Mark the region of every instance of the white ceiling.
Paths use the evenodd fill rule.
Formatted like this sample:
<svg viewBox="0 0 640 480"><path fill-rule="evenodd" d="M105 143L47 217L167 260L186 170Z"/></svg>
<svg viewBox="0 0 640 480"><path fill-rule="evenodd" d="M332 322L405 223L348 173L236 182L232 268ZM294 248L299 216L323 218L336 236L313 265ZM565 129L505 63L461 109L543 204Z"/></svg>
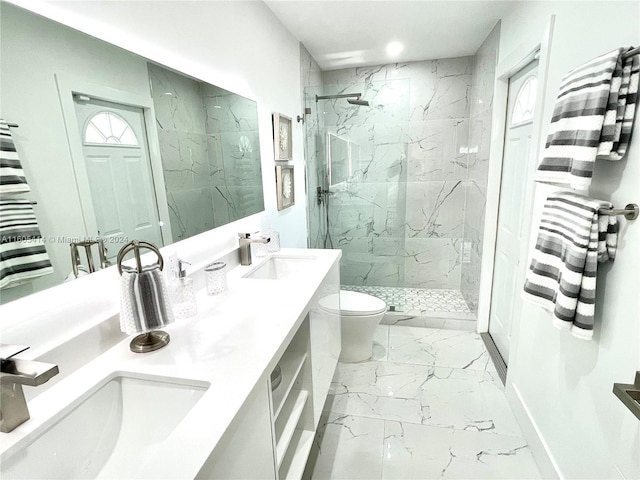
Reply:
<svg viewBox="0 0 640 480"><path fill-rule="evenodd" d="M304 44L323 70L329 70L350 67L473 55L499 19L514 7L517 1L407 0L391 0L381 1L367 0L335 1L320 0L265 0L268 6L294 36ZM388 57L385 45L394 40L404 44L404 51L395 58Z"/></svg>

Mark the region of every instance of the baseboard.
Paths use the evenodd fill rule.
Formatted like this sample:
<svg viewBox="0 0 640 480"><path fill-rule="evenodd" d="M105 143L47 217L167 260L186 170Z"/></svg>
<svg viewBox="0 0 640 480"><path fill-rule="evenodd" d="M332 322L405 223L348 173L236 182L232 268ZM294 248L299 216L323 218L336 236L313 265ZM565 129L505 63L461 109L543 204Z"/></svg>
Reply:
<svg viewBox="0 0 640 480"><path fill-rule="evenodd" d="M564 480L564 477L555 461L551 452L528 408L517 387L513 382L508 382L505 391L506 396L513 413L530 447L543 479L557 479Z"/></svg>

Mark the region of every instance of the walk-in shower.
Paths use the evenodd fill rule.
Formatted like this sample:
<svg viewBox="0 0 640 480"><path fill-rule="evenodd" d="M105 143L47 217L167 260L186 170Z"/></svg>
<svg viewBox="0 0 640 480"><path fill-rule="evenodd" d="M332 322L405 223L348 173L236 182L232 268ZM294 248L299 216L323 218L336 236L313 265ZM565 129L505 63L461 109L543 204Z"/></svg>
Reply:
<svg viewBox="0 0 640 480"><path fill-rule="evenodd" d="M313 248L338 248L342 250L341 269L342 288L371 294L383 299L399 317L443 318L474 321L478 286L486 184L487 134L486 122L490 122L490 93L479 90L486 80L478 76L493 71L493 65L479 65L474 57L458 58L320 72L305 88L305 142L308 192L309 246Z"/></svg>

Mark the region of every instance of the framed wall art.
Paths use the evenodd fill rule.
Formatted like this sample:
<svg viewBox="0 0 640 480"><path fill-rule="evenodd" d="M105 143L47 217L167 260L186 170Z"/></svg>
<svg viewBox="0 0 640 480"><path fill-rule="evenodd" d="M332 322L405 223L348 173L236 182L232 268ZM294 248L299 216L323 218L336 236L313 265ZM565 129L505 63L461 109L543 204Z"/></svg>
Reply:
<svg viewBox="0 0 640 480"><path fill-rule="evenodd" d="M281 166L279 165L274 168L276 168L276 182L277 204L277 208L279 211L294 205L295 201L294 174L294 166Z"/></svg>
<svg viewBox="0 0 640 480"><path fill-rule="evenodd" d="M292 120L291 118L278 113L273 113L273 122L274 144L275 161L287 161L292 160Z"/></svg>

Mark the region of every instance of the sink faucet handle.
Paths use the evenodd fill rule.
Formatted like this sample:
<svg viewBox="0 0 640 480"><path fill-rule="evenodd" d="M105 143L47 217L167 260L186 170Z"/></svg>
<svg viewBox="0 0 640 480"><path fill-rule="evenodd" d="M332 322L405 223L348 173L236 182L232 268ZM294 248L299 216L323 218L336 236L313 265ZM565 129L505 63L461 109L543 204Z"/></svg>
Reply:
<svg viewBox="0 0 640 480"><path fill-rule="evenodd" d="M20 353L21 353L30 348L29 346L14 345L8 344L0 344L0 359L6 360Z"/></svg>
<svg viewBox="0 0 640 480"><path fill-rule="evenodd" d="M258 233L258 231L253 231L255 232L239 232L238 234L239 238L244 239L250 239L252 235L254 235Z"/></svg>

